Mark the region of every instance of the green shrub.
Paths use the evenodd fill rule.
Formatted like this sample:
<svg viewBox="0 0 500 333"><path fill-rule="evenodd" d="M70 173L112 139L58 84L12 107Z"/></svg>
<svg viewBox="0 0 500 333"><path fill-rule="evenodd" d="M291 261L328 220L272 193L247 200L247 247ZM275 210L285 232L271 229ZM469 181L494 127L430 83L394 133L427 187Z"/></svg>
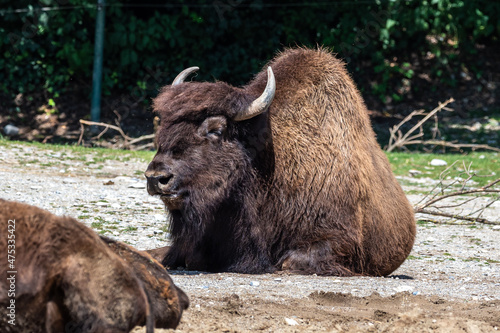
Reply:
<svg viewBox="0 0 500 333"><path fill-rule="evenodd" d="M363 87L383 100L388 97L399 99L404 98L399 90L415 76L411 66L412 55L432 57L432 73L444 82L453 86L456 69L461 67L460 56L476 53L475 44L482 41L497 41L500 30L500 3L486 0L360 1L324 3L287 1L271 4L261 1L224 0L208 1L178 1L174 4L158 0L149 1L147 6L140 6L136 0L107 0L103 88L105 96L117 92L129 92L133 102L147 101L161 85L167 84L179 71L188 66L197 65L201 67L198 80L225 80L237 85L247 82L275 52L285 46L308 46L325 45L348 61L349 69L355 76L364 71L372 71L379 79L374 83ZM47 101L59 97L72 85L76 84L90 91L93 57L93 43L95 31L96 0L41 0L36 3L26 0L6 0L0 15L0 92L11 100L19 93L43 92ZM42 7L58 7L59 10L43 11ZM15 12L18 8L26 11Z"/></svg>

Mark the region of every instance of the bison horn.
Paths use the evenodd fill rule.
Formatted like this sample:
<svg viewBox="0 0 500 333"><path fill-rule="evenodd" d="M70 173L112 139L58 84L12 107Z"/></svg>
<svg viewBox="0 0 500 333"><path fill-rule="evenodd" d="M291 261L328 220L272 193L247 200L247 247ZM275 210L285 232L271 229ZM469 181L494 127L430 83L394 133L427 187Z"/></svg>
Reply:
<svg viewBox="0 0 500 333"><path fill-rule="evenodd" d="M264 112L268 109L270 105L273 100L275 94L276 86L274 75L270 65L267 70L268 79L267 84L264 91L261 96L256 99L252 102L248 108L240 112L235 116L234 121L241 121L249 119L254 117Z"/></svg>
<svg viewBox="0 0 500 333"><path fill-rule="evenodd" d="M186 69L185 69L177 75L173 82L172 81L172 86L174 86L184 82L185 79L192 73L200 69L198 68L200 67L190 67Z"/></svg>

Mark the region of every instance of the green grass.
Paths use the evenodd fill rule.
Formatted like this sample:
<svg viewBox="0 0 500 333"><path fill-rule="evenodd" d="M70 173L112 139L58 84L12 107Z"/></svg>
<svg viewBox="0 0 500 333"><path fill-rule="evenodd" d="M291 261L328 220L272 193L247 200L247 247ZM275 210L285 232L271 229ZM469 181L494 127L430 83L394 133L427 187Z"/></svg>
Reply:
<svg viewBox="0 0 500 333"><path fill-rule="evenodd" d="M92 222L91 225L92 228L95 229L101 229L103 227L103 223L101 222Z"/></svg>
<svg viewBox="0 0 500 333"><path fill-rule="evenodd" d="M500 264L500 261L499 260L487 259L485 261L490 264Z"/></svg>
<svg viewBox="0 0 500 333"><path fill-rule="evenodd" d="M459 176L465 178L466 176L460 174L464 169L463 165L469 166L472 162L472 169L479 175L484 175L487 177L474 177L474 180L482 186L496 179L500 176L500 153L492 152L471 152L466 155L454 154L403 153L398 152L386 153L391 164L393 171L396 175L408 176L411 169L419 170L423 173L413 177L418 178L422 178L426 177L438 180L440 175L448 166L430 166L431 159L441 159L446 161L449 166L458 161L450 170L449 176L453 178ZM154 156L154 151L140 151L118 150L102 148L89 148L73 145L44 144L36 142L31 142L11 141L4 138L0 138L0 147L11 148L17 146L23 146L39 148L51 150L55 152L61 152L61 158L66 159L76 159L84 161L91 157L92 161L87 163L98 163L107 160L116 160L125 162L131 159L139 159L145 161L151 161ZM136 171L135 174L142 174L142 171ZM36 160L28 162L33 164ZM479 157L484 155L484 159ZM72 155L71 157L63 155Z"/></svg>
<svg viewBox="0 0 500 333"><path fill-rule="evenodd" d="M414 178L424 178L439 179L441 173L456 161L458 161L449 169L451 178L457 177L466 178L467 176L463 174L464 168L464 162L467 167L472 163L472 168L477 174L486 177L474 177L474 181L479 183L476 185L482 186L500 177L500 154L495 152L473 152L466 155L452 154L438 154L416 153L404 153L397 152L386 154L391 164L393 171L396 175L409 176L409 170L414 169L422 172L422 174L415 175ZM431 166L430 163L434 159L440 159L445 161L449 164L446 166ZM484 159L479 157L484 155Z"/></svg>
<svg viewBox="0 0 500 333"><path fill-rule="evenodd" d="M37 142L29 142L8 140L4 138L0 138L0 147L11 148L19 145L44 149L49 149L55 152L61 152L61 158L68 159L77 159L85 161L86 159L85 155L92 154L93 156L94 163L103 162L106 160L117 160L125 162L131 159L138 159L148 161L152 159L155 153L152 151L136 151L100 148L90 148L74 145L45 144ZM68 153L78 155L82 155L82 157L71 157L63 156Z"/></svg>

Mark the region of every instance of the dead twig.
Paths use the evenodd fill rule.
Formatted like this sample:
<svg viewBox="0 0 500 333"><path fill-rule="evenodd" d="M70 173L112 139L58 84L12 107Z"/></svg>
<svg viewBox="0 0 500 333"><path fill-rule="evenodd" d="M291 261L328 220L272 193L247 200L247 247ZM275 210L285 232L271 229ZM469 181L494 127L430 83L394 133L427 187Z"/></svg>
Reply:
<svg viewBox="0 0 500 333"><path fill-rule="evenodd" d="M447 104L454 102L454 98L450 98L443 103L440 103L438 107L437 107L429 113L408 131L404 135L400 130L401 126L410 120L415 116L423 115L425 114L423 110L414 111L409 115L402 120L401 122L390 129L390 136L389 143L386 150L389 152L396 148L400 148L406 145L406 142L410 141L423 136L423 132L422 125L429 119L437 113L443 109L448 110L452 110L446 107ZM414 135L410 137L410 136L415 130L419 129L419 134Z"/></svg>
<svg viewBox="0 0 500 333"><path fill-rule="evenodd" d="M472 222L477 222L485 224L496 225L500 225L500 223L499 222L491 221L487 219L478 217L474 217L464 216L448 213L433 211L425 209L421 209L418 213L420 213L437 216L447 217L459 220L471 221Z"/></svg>
<svg viewBox="0 0 500 333"><path fill-rule="evenodd" d="M446 147L455 149L460 151L464 148L469 148L473 151L479 149L489 150L493 151L500 152L500 148L493 147L485 144L464 144L436 139L440 134L438 123L437 113L443 110L454 111L451 109L445 106L455 101L452 97L446 101L427 114L422 110L416 110L412 112L399 123L394 126L389 130L390 136L386 151L390 152L396 149L402 149L410 145L419 145L439 147ZM427 140L421 139L424 135L423 124L428 121L432 116L434 119L434 125L431 130L432 134L432 139ZM405 124L409 122L413 117L426 115L420 121L404 134L400 129ZM418 128L418 133L414 134L414 133Z"/></svg>
<svg viewBox="0 0 500 333"><path fill-rule="evenodd" d="M465 195L470 194L475 194L496 193L500 193L500 190L492 189L490 189L491 187L500 182L500 179L496 179L496 180L480 188L473 189L467 190L461 190L457 191L444 195L442 195L427 202L421 206L420 207L416 207L416 211L417 213L419 209L428 207L439 201L452 197Z"/></svg>
<svg viewBox="0 0 500 333"><path fill-rule="evenodd" d="M404 146L420 144L425 145L432 145L453 148L459 150L462 148L471 148L472 151L479 149L491 150L493 151L500 152L500 148L493 147L485 144L462 144L444 141L444 140L411 140L404 142Z"/></svg>
<svg viewBox="0 0 500 333"><path fill-rule="evenodd" d="M99 139L110 129L116 130L120 134L124 140L123 147L133 150L138 150L149 149L154 146L153 142L136 147L132 146L143 141L149 140L153 140L155 136L154 134L145 135L137 138L132 138L125 134L121 127L105 123L100 122L96 122L80 119L81 131L80 136L78 141L78 145L82 144L83 139L84 129L84 125L93 126L99 126L105 128L96 136L92 139Z"/></svg>
<svg viewBox="0 0 500 333"><path fill-rule="evenodd" d="M449 192L453 186L460 184L456 179L445 185L444 178L449 174L449 170L456 162L441 173L439 184L434 187L420 202L415 205L414 209L415 213L452 218L458 220L468 221L496 225L500 225L500 221L492 221L486 218L481 217L485 210L494 203L500 200L500 196L495 196L488 202L481 205L479 209L475 209L476 203L469 213L465 214L450 213L444 210L447 209L461 207L470 202L486 195L500 193L500 189L494 188L500 182L500 178L492 181L482 187L466 189L466 184L473 179L477 175L471 171L471 164L467 167L464 162L464 172L468 177L462 180L461 186L459 190ZM479 195L471 198L467 198L463 201L453 204L435 205L444 200L455 197L462 197L467 195Z"/></svg>

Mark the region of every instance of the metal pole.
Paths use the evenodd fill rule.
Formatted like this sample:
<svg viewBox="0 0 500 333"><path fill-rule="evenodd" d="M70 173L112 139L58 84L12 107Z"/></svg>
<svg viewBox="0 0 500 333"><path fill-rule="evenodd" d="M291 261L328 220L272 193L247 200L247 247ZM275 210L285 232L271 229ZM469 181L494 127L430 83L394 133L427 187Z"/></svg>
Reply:
<svg viewBox="0 0 500 333"><path fill-rule="evenodd" d="M97 9L95 38L94 55L93 77L92 82L91 111L91 120L96 122L100 121L100 110L101 92L102 70L103 57L104 35L105 13L105 0L98 0Z"/></svg>

